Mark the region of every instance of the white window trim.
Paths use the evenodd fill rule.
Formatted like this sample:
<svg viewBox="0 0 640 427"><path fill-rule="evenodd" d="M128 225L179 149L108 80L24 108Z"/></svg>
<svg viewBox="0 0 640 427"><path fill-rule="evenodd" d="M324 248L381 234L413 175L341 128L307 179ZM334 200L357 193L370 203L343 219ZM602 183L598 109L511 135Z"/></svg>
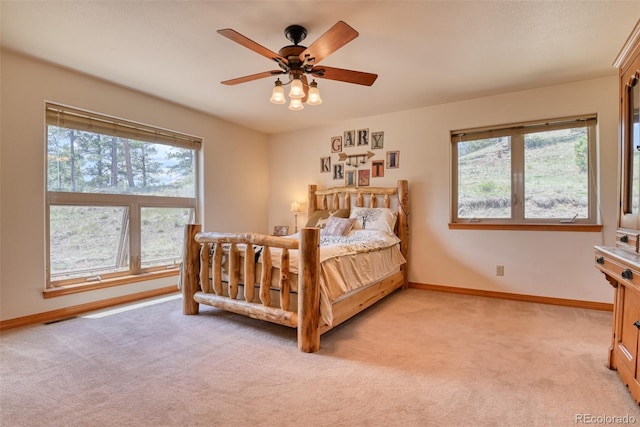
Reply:
<svg viewBox="0 0 640 427"><path fill-rule="evenodd" d="M575 116L489 127L450 131L451 151L451 197L450 228L489 228L493 225L503 229L518 229L518 226L531 226L540 225L552 230L557 225L564 229L568 229L572 227L597 226L593 231L600 230L598 210L596 177L597 165L597 114ZM524 153L524 135L536 128L542 128L546 130L565 129L571 127L581 127L586 124L588 134L588 186L589 202L587 218L554 218L544 219L540 218L528 219L524 217ZM512 187L511 202L511 218L458 218L458 162L457 143L465 141L496 137L506 135L511 136L511 181Z"/></svg>
<svg viewBox="0 0 640 427"><path fill-rule="evenodd" d="M44 176L44 187L46 191L45 229L46 251L46 285L45 292L71 285L80 288L85 285L88 290L95 288L95 282L115 280L122 284L134 282L138 280L127 280L126 277L135 277L172 269L177 272L178 264L141 268L140 258L141 250L141 235L140 212L142 208L150 207L185 208L193 209L195 223L199 221L198 197L199 191L199 153L202 143L201 138L126 120L53 103L47 102L45 106L46 118L45 129L50 124L85 131L107 134L108 129L121 137L191 149L194 151L194 197L151 196L145 195L60 192L48 190L46 169ZM103 274L90 279L84 277L52 281L50 271L50 206L120 206L128 208L130 235L129 250L129 269L122 272ZM47 156L48 137L45 130L44 157Z"/></svg>

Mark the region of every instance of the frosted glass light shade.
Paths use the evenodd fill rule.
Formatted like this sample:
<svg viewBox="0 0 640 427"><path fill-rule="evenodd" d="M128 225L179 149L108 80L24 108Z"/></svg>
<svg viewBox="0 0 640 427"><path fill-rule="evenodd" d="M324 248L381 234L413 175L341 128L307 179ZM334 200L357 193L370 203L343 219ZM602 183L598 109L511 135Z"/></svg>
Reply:
<svg viewBox="0 0 640 427"><path fill-rule="evenodd" d="M271 103L278 104L282 104L286 103L286 100L284 94L284 89L279 79L275 82L275 83L270 100Z"/></svg>
<svg viewBox="0 0 640 427"><path fill-rule="evenodd" d="M297 111L305 109L300 98L292 98L290 104L288 108L291 110Z"/></svg>
<svg viewBox="0 0 640 427"><path fill-rule="evenodd" d="M320 105L322 102L317 84L315 80L310 83L309 88L308 98L306 103L309 105Z"/></svg>
<svg viewBox="0 0 640 427"><path fill-rule="evenodd" d="M291 82L291 86L289 94L290 99L291 98L295 98L300 99L304 97L304 92L303 85L302 81L298 78L294 78Z"/></svg>

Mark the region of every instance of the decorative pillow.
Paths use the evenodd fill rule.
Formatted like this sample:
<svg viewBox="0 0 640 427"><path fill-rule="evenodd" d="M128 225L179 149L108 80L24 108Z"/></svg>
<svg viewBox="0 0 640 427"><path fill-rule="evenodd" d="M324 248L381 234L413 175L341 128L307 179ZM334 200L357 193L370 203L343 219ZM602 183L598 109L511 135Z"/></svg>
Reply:
<svg viewBox="0 0 640 427"><path fill-rule="evenodd" d="M329 217L349 218L349 209L340 209L334 210L320 209L313 212L310 217L305 227L317 227L323 229L325 226Z"/></svg>
<svg viewBox="0 0 640 427"><path fill-rule="evenodd" d="M355 229L376 230L385 232L390 234L394 234L395 226L397 218L397 213L388 208L373 208L355 207L351 210L350 217L351 218L355 219L354 228Z"/></svg>
<svg viewBox="0 0 640 427"><path fill-rule="evenodd" d="M321 230L321 235L332 236L343 236L347 234L352 229L355 220L351 218L341 218L332 216L327 219L326 227Z"/></svg>

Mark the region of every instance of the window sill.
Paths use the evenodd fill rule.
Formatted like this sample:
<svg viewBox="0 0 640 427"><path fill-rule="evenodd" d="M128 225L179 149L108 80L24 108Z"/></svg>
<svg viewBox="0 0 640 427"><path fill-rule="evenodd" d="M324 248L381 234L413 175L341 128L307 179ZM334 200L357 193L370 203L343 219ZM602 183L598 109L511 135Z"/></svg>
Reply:
<svg viewBox="0 0 640 427"><path fill-rule="evenodd" d="M179 273L179 268L174 269L151 272L133 276L126 276L104 280L100 282L96 282L58 286L53 286L42 292L45 299L94 290L140 282L167 277L177 276Z"/></svg>
<svg viewBox="0 0 640 427"><path fill-rule="evenodd" d="M500 224L496 223L449 223L449 229L480 230L506 230L529 231L545 231L578 232L601 232L603 228L601 224L525 224L508 224L504 223Z"/></svg>

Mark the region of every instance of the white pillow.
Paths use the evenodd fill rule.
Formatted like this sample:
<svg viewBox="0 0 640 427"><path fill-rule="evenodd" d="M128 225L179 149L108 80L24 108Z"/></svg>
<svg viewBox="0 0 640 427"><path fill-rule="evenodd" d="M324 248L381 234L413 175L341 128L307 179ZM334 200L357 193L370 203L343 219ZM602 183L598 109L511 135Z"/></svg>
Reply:
<svg viewBox="0 0 640 427"><path fill-rule="evenodd" d="M354 219L346 218L340 218L332 216L327 219L327 223L325 227L321 231L321 235L334 236L345 236L352 228L355 221Z"/></svg>
<svg viewBox="0 0 640 427"><path fill-rule="evenodd" d="M351 209L349 218L355 218L354 229L376 230L385 232L389 234L394 234L395 226L397 218L397 213L388 208L373 208L355 207Z"/></svg>

